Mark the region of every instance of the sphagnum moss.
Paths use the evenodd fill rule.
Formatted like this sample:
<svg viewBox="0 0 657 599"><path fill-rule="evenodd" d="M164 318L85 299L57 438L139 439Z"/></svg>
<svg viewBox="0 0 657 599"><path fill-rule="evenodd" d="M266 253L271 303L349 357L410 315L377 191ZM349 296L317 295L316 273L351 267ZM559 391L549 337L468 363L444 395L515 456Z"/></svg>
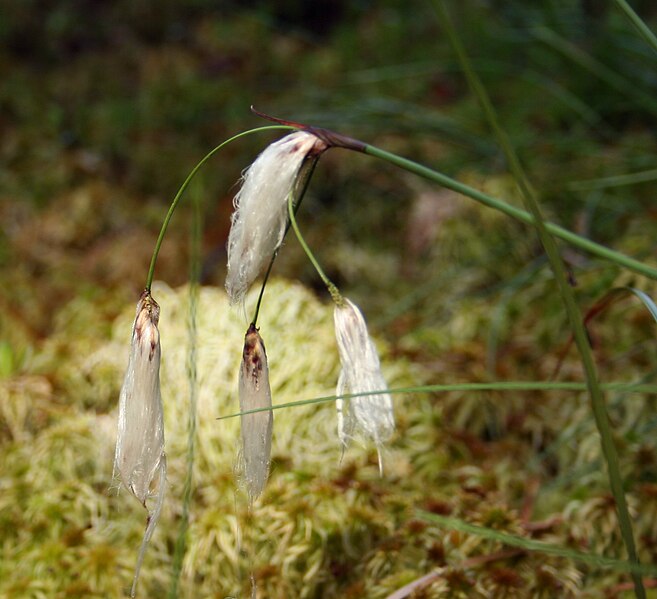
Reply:
<svg viewBox="0 0 657 599"><path fill-rule="evenodd" d="M490 460L501 447L495 441L454 429L446 418L444 396L426 399L394 395L400 433L389 448L385 478L379 477L375 451L349 448L340 466L333 406L324 404L277 411L272 446L272 472L261 500L248 512L246 498L236 494L233 470L239 446L238 419L217 421L215 417L238 411L237 374L245 325L229 311L229 299L222 290L203 288L199 297L199 430L189 537L180 586L182 597L249 594L249 572L254 572L263 597L363 596L383 599L409 580L449 563L448 573L426 590L427 597L453 596L463 584L473 593L490 574L486 562L466 567L469 559L496 554L501 545L430 525L419 533L409 524L417 507L483 523L493 506L507 512L511 530L518 530L517 510L526 480L526 463L533 450L520 437L502 468L492 468ZM24 427L16 438L3 438L3 478L15 481L0 494L2 557L0 561L0 596L58 596L83 583L85 596L124 597L131 579L136 549L143 533L143 509L126 493L119 496L109 490L115 420L112 414L87 415L83 401L65 403L69 390L59 389L60 403L38 427L20 417L14 425ZM286 336L287 344L268 343L272 393L276 404L312 396L331 395L339 369L330 305L322 303L301 286L273 279L262 312L270 340ZM153 290L167 319L161 374L171 489L181 488L186 473L186 392L187 289L176 291L158 283ZM561 558L537 555L518 555L498 566L520 568L529 596L575 596L619 579L616 573L591 572L583 579L581 567ZM143 565L140 588L145 597L165 594L180 498L171 494ZM113 339L100 343L92 354L71 352L82 364L94 359L101 367L90 371L90 384L114 371L116 394L123 366L125 333L134 316L130 308L115 322ZM426 381L428 372L397 358L392 365L386 351L381 352L382 368L393 387ZM566 545L570 529L581 536L587 529L574 503L566 521L543 530L540 539ZM566 507L562 494L545 489L535 517L544 519ZM653 521L639 519L640 530L652 535ZM43 409L39 390L22 389ZM29 435L29 446L19 439ZM255 301L255 291L246 300Z"/></svg>

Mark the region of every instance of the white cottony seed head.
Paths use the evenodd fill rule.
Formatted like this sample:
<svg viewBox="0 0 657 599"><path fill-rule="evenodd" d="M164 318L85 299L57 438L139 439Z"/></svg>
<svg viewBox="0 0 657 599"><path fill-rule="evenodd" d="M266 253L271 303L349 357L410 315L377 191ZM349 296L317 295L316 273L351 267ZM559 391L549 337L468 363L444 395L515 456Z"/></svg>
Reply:
<svg viewBox="0 0 657 599"><path fill-rule="evenodd" d="M250 501L254 501L263 491L269 474L272 434L273 416L271 410L241 416L242 452L241 451L245 483ZM245 336L243 355L239 378L239 390L240 410L245 411L261 408L271 408L272 405L267 358L264 344L254 324L251 324Z"/></svg>
<svg viewBox="0 0 657 599"><path fill-rule="evenodd" d="M233 304L241 301L249 287L262 271L283 240L288 220L287 202L289 194L293 192L302 165L308 155L318 155L327 148L325 143L310 133L300 131L291 134L268 146L244 173L241 187L234 200L234 210L227 247L228 253L228 270L226 282L226 288Z"/></svg>
<svg viewBox="0 0 657 599"><path fill-rule="evenodd" d="M114 469L127 489L144 505L149 495L149 489L164 455L163 412L160 391L159 371L161 354L159 332L157 327L160 309L148 292L144 291L137 305L137 312L133 327L130 357L120 396L118 430Z"/></svg>
<svg viewBox="0 0 657 599"><path fill-rule="evenodd" d="M338 417L338 437L345 447L354 430L375 442L379 453L379 464L382 469L380 450L383 443L388 440L394 431L395 425L392 400L390 394L386 393L387 385L381 371L378 353L368 333L364 318L359 308L348 299L344 299L343 305L336 305L334 316L335 330L341 364L341 371L338 382L337 395L378 391L384 392L337 401Z"/></svg>
<svg viewBox="0 0 657 599"><path fill-rule="evenodd" d="M148 291L144 291L139 300L132 332L131 348L128 365L120 395L118 430L114 466L114 475L119 477L122 483L148 510L147 524L138 557L130 596L135 597L137 583L146 548L158 522L163 502L166 484L166 460L164 449L163 409L161 400L159 375L161 352L158 325L160 308ZM155 502L151 510L145 502L154 495Z"/></svg>

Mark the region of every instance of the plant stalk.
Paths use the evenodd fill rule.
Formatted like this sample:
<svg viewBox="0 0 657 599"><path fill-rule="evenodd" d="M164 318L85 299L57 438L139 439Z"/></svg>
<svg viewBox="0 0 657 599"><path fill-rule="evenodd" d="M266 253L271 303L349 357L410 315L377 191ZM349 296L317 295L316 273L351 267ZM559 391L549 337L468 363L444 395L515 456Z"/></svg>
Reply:
<svg viewBox="0 0 657 599"><path fill-rule="evenodd" d="M252 321L253 325L256 326L265 289L271 272L280 248L280 246L273 253L263 279ZM318 157L314 157L303 180L298 198L294 206L294 215L298 211L308 188L318 160ZM285 239L290 227L290 221L288 221L283 237Z"/></svg>
<svg viewBox="0 0 657 599"><path fill-rule="evenodd" d="M472 68L466 52L451 21L449 14L443 1L437 0L436 6L439 17L458 56L471 89L476 96L504 153L510 169L521 192L526 208L532 216L539 237L546 252L561 296L565 307L584 370L593 414L601 439L602 448L607 466L611 490L615 500L621 534L631 563L639 565L639 561L635 545L631 519L625 496L617 451L615 446L607 412L605 399L599 384L598 375L581 313L578 307L557 246L544 221L536 194L529 182L525 172L509 139L499 122L491 101L481 81ZM636 597L640 599L645 599L646 594L641 575L634 571L632 575Z"/></svg>
<svg viewBox="0 0 657 599"><path fill-rule="evenodd" d="M288 197L288 211L291 225L301 246L327 288L334 302L339 306L343 305L344 301L338 289L330 280L315 257L302 235L296 221L292 195Z"/></svg>
<svg viewBox="0 0 657 599"><path fill-rule="evenodd" d="M417 393L481 392L565 391L574 392L588 391L585 383L571 382L511 381L502 381L487 383L463 383L428 385L410 387L396 388L351 394L325 396L299 400L274 405L270 408L259 408L218 417L217 420L225 420L263 411L294 408L302 406L333 402L339 399L376 395L384 392L394 395ZM639 393L653 395L657 395L657 385L641 383L602 383L601 388L606 391L615 391L627 393Z"/></svg>
<svg viewBox="0 0 657 599"><path fill-rule="evenodd" d="M657 38L655 35L635 11L634 11L626 0L615 0L616 3L637 30L644 38L656 53L657 51Z"/></svg>
<svg viewBox="0 0 657 599"><path fill-rule="evenodd" d="M203 165L221 149L233 141L251 134L271 130L289 130L294 128L292 127L280 125L273 125L253 129L242 132L226 140L206 154L192 170L187 177L179 189L174 198L165 217L159 234L156 243L151 260L146 282L145 289L150 291L152 284L156 263L162 243L172 217L184 193L192 180Z"/></svg>
<svg viewBox="0 0 657 599"><path fill-rule="evenodd" d="M379 158L401 168L477 201L489 207L497 210L525 224L535 225L535 219L530 213L484 193L428 167L371 145L366 145L364 152L369 155ZM545 221L544 225L548 232L577 248L626 268L653 280L657 280L657 268L653 267L574 233L558 225Z"/></svg>

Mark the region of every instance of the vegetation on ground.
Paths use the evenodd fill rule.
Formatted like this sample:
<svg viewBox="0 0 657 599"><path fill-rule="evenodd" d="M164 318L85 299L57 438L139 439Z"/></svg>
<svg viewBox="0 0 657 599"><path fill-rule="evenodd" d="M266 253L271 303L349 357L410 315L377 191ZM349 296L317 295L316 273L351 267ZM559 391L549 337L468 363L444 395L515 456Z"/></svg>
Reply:
<svg viewBox="0 0 657 599"><path fill-rule="evenodd" d="M128 591L144 524L144 508L111 483L119 388L128 357L130 325L162 219L180 184L204 153L231 135L260 124L247 110L251 104L271 114L328 127L420 162L520 208L522 197L433 8L394 1L349 3L257 2L252 8L194 0L162 4L120 1L114 3L14 4L0 26L0 317L0 597L122 597ZM385 597L418 580L413 597L624 597L634 592L600 441L586 391L558 389L461 390L395 394L397 431L386 452L384 477L379 477L376 448L353 445L341 460L332 402L275 410L272 474L266 491L250 513L237 483L238 419L216 419L237 412L237 374L246 322L239 309L230 308L223 289L226 238L239 174L275 135L265 134L234 142L205 166L173 219L158 262L154 295L161 306L162 379L169 486L165 508L145 560L139 594L156 597L169 593L183 509L190 388L190 286L194 202L198 202L203 222L199 297L196 305L198 422L189 522L178 593L182 597L250 596L252 572L263 597ZM585 378L551 268L533 228L375 159L335 149L321 158L297 220L331 280L364 309L391 387L507 381L583 382ZM533 185L547 220L657 267L655 189L657 53L617 3L471 1L449 7L459 36ZM639 558L648 568L657 562L657 500L656 393L655 321L648 298L657 298L656 282L558 242L602 383L643 384L642 392L616 387L605 394ZM333 395L339 367L329 297L298 244L290 237L278 257L259 320L268 353L274 404ZM613 561L603 563L540 551L540 543ZM653 32L657 29L657 12L648 1L633 6ZM643 576L649 597L657 586L653 569Z"/></svg>

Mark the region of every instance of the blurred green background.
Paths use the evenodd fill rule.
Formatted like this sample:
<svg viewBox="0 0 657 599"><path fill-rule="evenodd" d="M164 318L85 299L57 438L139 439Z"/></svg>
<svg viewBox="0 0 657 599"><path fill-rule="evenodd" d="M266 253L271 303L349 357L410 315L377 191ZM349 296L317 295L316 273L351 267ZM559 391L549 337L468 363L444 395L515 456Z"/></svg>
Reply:
<svg viewBox="0 0 657 599"><path fill-rule="evenodd" d="M144 284L152 249L169 202L190 170L206 152L234 133L265 124L250 113L249 105L282 118L327 127L425 163L476 188L519 205L514 183L430 3L356 0L213 2L202 0L143 2L15 0L4 4L0 20L0 424L2 499L0 511L7 582L13 566L50 533L28 529L22 506L41 489L27 449L83 413L114 418L124 354L81 373L78 360L116 341L115 318L124 323ZM527 227L369 157L333 150L321 158L298 221L330 277L365 310L372 331L386 344L389 364L405 364L401 382L430 383L501 380L546 380L553 374L570 332L539 243ZM537 191L549 220L654 265L657 242L656 164L657 55L612 2L545 0L538 2L468 0L449 4L459 34ZM455 475L424 472L427 447L399 445L409 460L409 483L418 487L405 509L419 506L469 518L473 493L499 506L500 519L475 516L486 525L521 529L524 505L535 505L534 518L555 519L548 532L554 542L621 558L624 552L613 523L595 429L582 396L453 394L407 399L420 424L435 432L428 447L438 448L440 467ZM452 558L442 540L420 560L415 554L386 585L367 553L395 536L403 550L423 535L408 525L410 512L387 505L385 536L363 516L367 548L352 570L322 565L334 582L288 588L288 596L383 596L437 565L455 569L426 596L475 596L481 584L493 596L597 596L602 588L623 594L626 575L579 568L564 582L555 561L554 588L536 563L516 554L517 563L484 562L466 569L462 561L494 549L449 541L462 552ZM644 562L657 560L657 459L653 397L610 397L631 507L643 515L636 535ZM232 200L241 172L276 134L262 134L233 143L204 168L190 195L199 200L203 217L201 283L222 288ZM657 371L653 320L638 303L623 301L602 313L589 331L604 380L652 382ZM611 288L630 283L655 297L655 284L563 246L562 255L570 269L584 313ZM174 288L189 281L192 202L183 201L165 240L155 276ZM76 591L80 573L55 577L47 590L0 585L1 596L110 596L107 588L125 587L141 522L136 511L136 535L125 549L121 582L99 576ZM275 275L298 281L325 302L323 286L294 241L289 240L274 268ZM578 356L570 349L557 378L580 381ZM652 29L657 31L657 6L648 0L632 4ZM50 539L66 547L85 543L65 528ZM361 475L352 463L330 462L356 480ZM161 596L165 584L155 576L150 596ZM100 474L92 493L106 497ZM175 524L161 524L175 537ZM173 554L164 542L159 555ZM392 557L386 575L396 573Z"/></svg>

